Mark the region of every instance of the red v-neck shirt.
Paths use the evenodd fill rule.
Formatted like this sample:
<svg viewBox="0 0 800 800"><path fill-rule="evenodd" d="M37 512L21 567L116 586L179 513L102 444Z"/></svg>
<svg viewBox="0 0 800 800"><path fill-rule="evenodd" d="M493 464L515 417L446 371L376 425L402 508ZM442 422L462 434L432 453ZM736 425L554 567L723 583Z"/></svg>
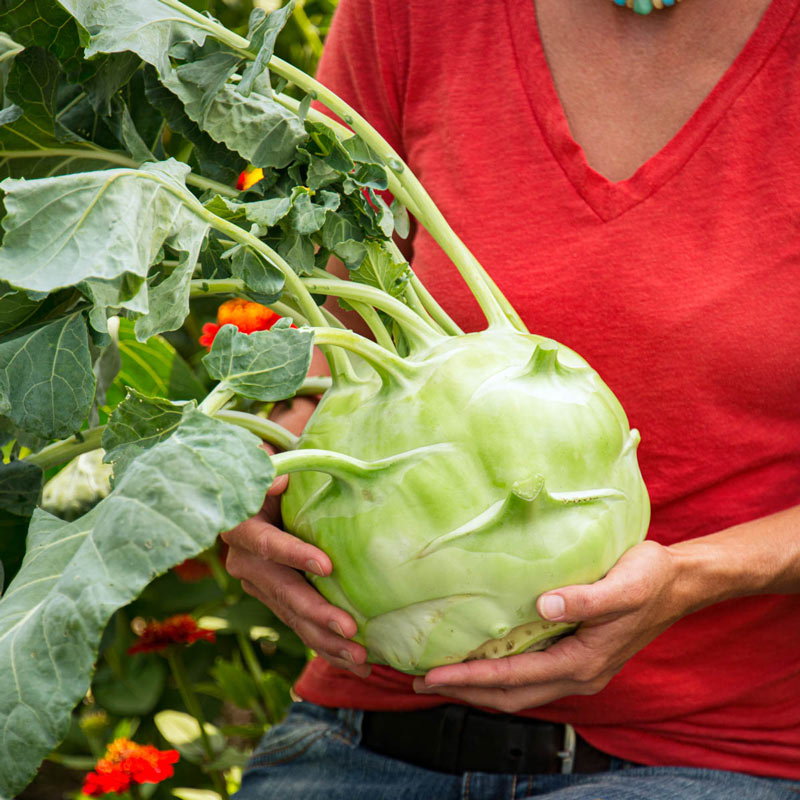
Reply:
<svg viewBox="0 0 800 800"><path fill-rule="evenodd" d="M340 0L319 76L373 123L407 160L460 236L492 275L532 331L555 338L584 355L614 391L642 436L639 462L653 502L649 537L665 545L720 530L800 503L800 13L798 0L773 0L739 57L677 135L629 179L614 184L590 168L570 132L546 63L531 0L465 4L454 0ZM573 696L527 712L530 716L573 723L586 740L607 752L645 764L700 766L800 779L800 599L796 596L760 596L728 601L685 617L631 659L603 691L593 696ZM380 666L364 681L315 659L295 687L301 697L323 705L396 710L432 706L444 699L414 694L410 677ZM414 241L414 268L430 290L466 330L485 325L477 307L451 265L424 231Z"/></svg>

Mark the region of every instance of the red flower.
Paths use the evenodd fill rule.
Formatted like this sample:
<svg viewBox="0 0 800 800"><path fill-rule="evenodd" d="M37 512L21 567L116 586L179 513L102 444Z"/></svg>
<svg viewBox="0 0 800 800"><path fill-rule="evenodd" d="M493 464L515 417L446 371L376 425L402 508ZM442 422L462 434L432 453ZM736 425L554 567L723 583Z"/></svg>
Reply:
<svg viewBox="0 0 800 800"><path fill-rule="evenodd" d="M203 333L199 340L200 344L210 348L216 335L222 326L226 324L233 324L243 333L248 334L257 331L270 329L281 317L266 306L241 298L237 298L222 302L217 311L217 323L205 323L202 329Z"/></svg>
<svg viewBox="0 0 800 800"><path fill-rule="evenodd" d="M174 772L172 765L179 761L179 753L175 750L161 751L151 745L140 745L126 738L118 738L109 745L103 758L98 761L93 772L88 773L84 781L83 794L95 797L111 792L120 793L127 792L132 783L158 783L172 776Z"/></svg>
<svg viewBox="0 0 800 800"><path fill-rule="evenodd" d="M237 181L236 188L241 191L249 190L248 189L263 178L264 174L262 169L249 166L240 173Z"/></svg>
<svg viewBox="0 0 800 800"><path fill-rule="evenodd" d="M160 651L173 644L190 644L199 640L204 640L212 643L216 640L214 632L199 627L193 617L187 614L181 614L172 616L161 622L154 620L146 623L139 634L139 640L135 645L128 649L128 654L134 654L139 652Z"/></svg>

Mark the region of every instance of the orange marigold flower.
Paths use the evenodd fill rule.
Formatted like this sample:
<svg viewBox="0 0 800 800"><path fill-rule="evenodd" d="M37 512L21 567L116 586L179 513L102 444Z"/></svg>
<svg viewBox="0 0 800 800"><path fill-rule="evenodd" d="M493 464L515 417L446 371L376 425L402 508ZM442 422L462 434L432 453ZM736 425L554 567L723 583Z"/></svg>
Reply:
<svg viewBox="0 0 800 800"><path fill-rule="evenodd" d="M105 755L97 763L94 770L85 777L83 788L84 794L94 797L113 792L118 793L127 792L133 783L158 783L173 776L174 772L172 765L179 761L179 753L175 750L162 751L151 745L140 745L126 738L118 738L108 745Z"/></svg>
<svg viewBox="0 0 800 800"><path fill-rule="evenodd" d="M205 323L202 328L202 335L199 339L200 344L210 348L216 335L222 326L226 324L233 324L242 332L247 334L257 331L270 329L281 317L266 306L241 298L234 298L221 304L217 311L217 323Z"/></svg>
<svg viewBox="0 0 800 800"><path fill-rule="evenodd" d="M127 650L128 654L162 650L173 644L190 644L201 639L213 643L215 639L214 631L200 628L192 616L188 614L179 614L170 617L161 622L153 620L145 624L139 635L139 641Z"/></svg>
<svg viewBox="0 0 800 800"><path fill-rule="evenodd" d="M236 188L241 191L245 191L251 188L256 183L264 177L263 169L249 166L240 173L237 181Z"/></svg>

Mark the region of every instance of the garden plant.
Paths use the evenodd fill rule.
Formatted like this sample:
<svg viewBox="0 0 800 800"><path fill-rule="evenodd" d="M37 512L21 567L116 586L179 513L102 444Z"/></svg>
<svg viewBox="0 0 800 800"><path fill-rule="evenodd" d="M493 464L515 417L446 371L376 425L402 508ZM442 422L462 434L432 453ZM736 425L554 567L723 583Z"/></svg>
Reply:
<svg viewBox="0 0 800 800"><path fill-rule="evenodd" d="M286 529L326 550L335 565L330 578L311 578L322 593L354 616L371 661L418 674L437 664L517 653L570 632L537 617L535 597L559 585L597 580L646 533L649 505L636 460L637 436L612 392L577 353L545 336L530 333L401 158L362 117L308 74L274 54L277 38L295 6L254 10L241 32L176 0L34 0L0 13L5 107L0 114L4 215L0 258L0 388L4 457L0 473L5 593L0 600L0 797L13 797L29 783L44 758L84 769L83 793L173 794L191 800L229 796L254 739L284 714L290 682L307 654L301 641L225 574L218 536L258 511L275 475L292 474L282 507ZM487 329L466 334L427 291L395 244L409 233L409 214L441 245L483 309ZM299 439L269 419L271 408L302 393L322 396ZM358 336L321 302L330 297L361 317L373 336ZM314 345L325 354L331 376L308 375ZM349 281L325 270L332 255L347 265Z"/></svg>

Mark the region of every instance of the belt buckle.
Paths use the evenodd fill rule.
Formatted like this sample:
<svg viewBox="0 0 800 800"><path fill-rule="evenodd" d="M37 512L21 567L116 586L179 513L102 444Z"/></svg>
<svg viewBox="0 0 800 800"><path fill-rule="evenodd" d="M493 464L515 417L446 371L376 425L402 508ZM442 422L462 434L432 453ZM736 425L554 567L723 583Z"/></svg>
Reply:
<svg viewBox="0 0 800 800"><path fill-rule="evenodd" d="M575 729L568 722L564 727L564 736L563 749L557 752L557 756L561 759L561 774L572 774L576 751L576 734Z"/></svg>

